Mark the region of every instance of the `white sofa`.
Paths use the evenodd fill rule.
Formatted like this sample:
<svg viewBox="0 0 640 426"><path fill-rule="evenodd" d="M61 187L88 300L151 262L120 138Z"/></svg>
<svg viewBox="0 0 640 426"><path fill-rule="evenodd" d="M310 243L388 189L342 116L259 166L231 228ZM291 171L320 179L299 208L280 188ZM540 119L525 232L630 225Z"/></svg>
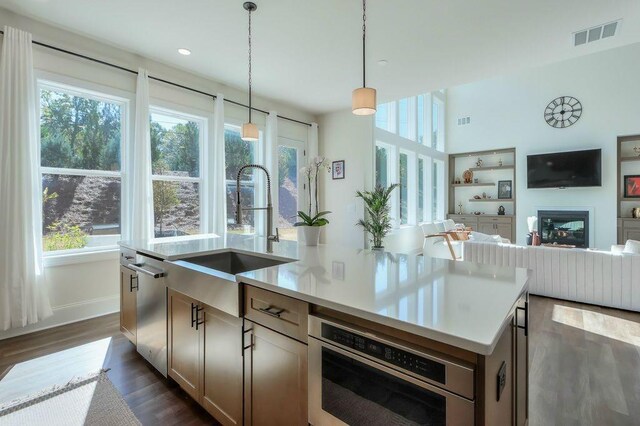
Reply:
<svg viewBox="0 0 640 426"><path fill-rule="evenodd" d="M606 251L546 247L520 246L509 244L498 244L464 241L462 260L501 266L522 267L530 269L529 291L533 294L574 301L631 310L640 311L640 254L625 254L618 250Z"/></svg>

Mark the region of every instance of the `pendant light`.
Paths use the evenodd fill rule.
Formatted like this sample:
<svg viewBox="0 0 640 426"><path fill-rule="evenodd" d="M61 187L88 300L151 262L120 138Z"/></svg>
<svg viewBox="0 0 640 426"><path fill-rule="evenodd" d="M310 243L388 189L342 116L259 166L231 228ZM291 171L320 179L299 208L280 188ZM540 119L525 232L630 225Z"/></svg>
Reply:
<svg viewBox="0 0 640 426"><path fill-rule="evenodd" d="M376 90L373 88L366 87L366 70L365 57L366 35L366 0L363 0L362 5L363 13L362 18L363 22L362 29L362 49L363 71L362 77L363 81L362 87L354 90L352 94L352 112L356 115L371 115L376 113Z"/></svg>
<svg viewBox="0 0 640 426"><path fill-rule="evenodd" d="M243 5L244 9L248 11L248 51L249 55L248 66L248 76L249 98L249 122L242 124L241 139L245 141L258 141L259 137L258 127L252 122L252 49L251 18L252 12L257 11L257 5L252 2L245 2Z"/></svg>

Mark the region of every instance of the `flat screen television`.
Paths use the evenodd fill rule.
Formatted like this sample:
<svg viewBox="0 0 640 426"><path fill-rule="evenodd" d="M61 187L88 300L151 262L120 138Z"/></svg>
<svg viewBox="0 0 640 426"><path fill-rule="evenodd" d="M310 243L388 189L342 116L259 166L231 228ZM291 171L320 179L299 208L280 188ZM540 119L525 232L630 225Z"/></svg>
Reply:
<svg viewBox="0 0 640 426"><path fill-rule="evenodd" d="M527 168L528 188L552 188L575 187L586 187L601 186L601 171L602 167L601 162L601 149L531 155L527 156Z"/></svg>

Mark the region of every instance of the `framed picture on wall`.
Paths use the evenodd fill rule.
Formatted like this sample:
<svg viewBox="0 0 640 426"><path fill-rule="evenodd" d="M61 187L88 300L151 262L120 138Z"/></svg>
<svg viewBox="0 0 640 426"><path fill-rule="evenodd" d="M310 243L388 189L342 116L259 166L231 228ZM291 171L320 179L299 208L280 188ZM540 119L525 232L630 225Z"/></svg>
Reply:
<svg viewBox="0 0 640 426"><path fill-rule="evenodd" d="M640 198L640 175L624 175L624 198Z"/></svg>
<svg viewBox="0 0 640 426"><path fill-rule="evenodd" d="M345 177L345 162L344 160L341 160L337 161L333 161L332 164L332 177L334 180L339 179L344 179Z"/></svg>
<svg viewBox="0 0 640 426"><path fill-rule="evenodd" d="M498 199L511 199L512 197L512 180L500 180L502 181L498 181Z"/></svg>

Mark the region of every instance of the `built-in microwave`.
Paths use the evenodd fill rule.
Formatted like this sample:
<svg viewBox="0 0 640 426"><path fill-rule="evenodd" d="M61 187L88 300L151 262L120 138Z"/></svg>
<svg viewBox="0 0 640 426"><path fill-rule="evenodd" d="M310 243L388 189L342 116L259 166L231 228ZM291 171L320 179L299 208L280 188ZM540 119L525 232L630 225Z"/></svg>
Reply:
<svg viewBox="0 0 640 426"><path fill-rule="evenodd" d="M336 425L401 425L468 426L474 424L474 366L456 362L442 355L403 341L333 319L315 316L309 316L309 421L313 426Z"/></svg>

